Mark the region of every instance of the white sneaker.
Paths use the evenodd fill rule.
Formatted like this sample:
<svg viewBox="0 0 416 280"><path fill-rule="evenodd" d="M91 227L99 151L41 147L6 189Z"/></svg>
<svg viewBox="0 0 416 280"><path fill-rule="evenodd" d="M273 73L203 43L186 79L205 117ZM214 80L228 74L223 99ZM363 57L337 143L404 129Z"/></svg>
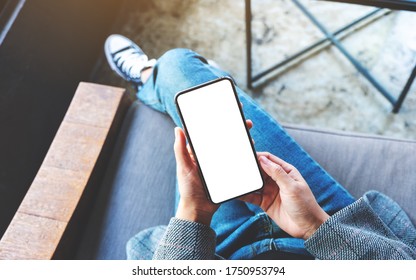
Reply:
<svg viewBox="0 0 416 280"><path fill-rule="evenodd" d="M156 63L155 59L148 60L147 56L139 46L132 41L125 37L117 34L114 34L109 36L106 40L104 48L107 60L111 68L121 77L126 80L134 83L140 87L143 83L141 79L141 72L145 69L151 67Z"/></svg>

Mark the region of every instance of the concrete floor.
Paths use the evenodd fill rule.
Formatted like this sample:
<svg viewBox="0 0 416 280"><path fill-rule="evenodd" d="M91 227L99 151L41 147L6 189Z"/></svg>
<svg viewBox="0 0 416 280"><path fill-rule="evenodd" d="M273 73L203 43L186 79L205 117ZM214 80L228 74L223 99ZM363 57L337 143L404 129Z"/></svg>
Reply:
<svg viewBox="0 0 416 280"><path fill-rule="evenodd" d="M181 47L190 48L215 61L233 75L240 87L244 89L280 122L301 124L316 127L383 135L399 138L416 139L416 82L412 88L399 114L391 114L392 105L333 47L329 47L281 72L270 81L254 91L246 90L246 68L244 0L171 0L137 1L127 0L123 20L115 27L114 32L124 34L135 41L152 57L158 57L171 48ZM396 95L401 91L416 61L416 29L416 16L409 12L393 12L347 36L342 41L347 49L373 73L386 88ZM253 67L255 73L277 62L322 37L321 33L299 11L290 0L253 0ZM301 0L331 31L375 8L319 1ZM127 86L109 70L104 62L100 71L100 82L108 84Z"/></svg>

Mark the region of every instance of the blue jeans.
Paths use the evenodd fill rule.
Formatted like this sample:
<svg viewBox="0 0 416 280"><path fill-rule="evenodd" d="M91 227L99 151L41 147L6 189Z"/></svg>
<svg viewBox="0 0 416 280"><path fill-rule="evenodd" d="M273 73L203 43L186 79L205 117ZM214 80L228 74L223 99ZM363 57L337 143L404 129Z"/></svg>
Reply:
<svg viewBox="0 0 416 280"><path fill-rule="evenodd" d="M237 200L232 200L221 205L213 217L211 225L217 235L217 244L216 253L227 259L251 259L260 254L273 250L298 254L309 255L304 246L303 240L291 237L277 226L259 207ZM307 182L321 207L330 215L355 201L353 197L309 156L283 129L275 120L239 88L237 86L237 92L242 103L245 117L252 120L254 125L250 133L255 142L255 151L267 151L294 165L300 172ZM138 98L145 104L160 112L167 113L179 127L181 123L174 102L174 97L177 92L220 77L229 76L226 72L209 65L205 58L190 50L184 49L175 49L167 52L160 58L154 68L153 73L138 93Z"/></svg>

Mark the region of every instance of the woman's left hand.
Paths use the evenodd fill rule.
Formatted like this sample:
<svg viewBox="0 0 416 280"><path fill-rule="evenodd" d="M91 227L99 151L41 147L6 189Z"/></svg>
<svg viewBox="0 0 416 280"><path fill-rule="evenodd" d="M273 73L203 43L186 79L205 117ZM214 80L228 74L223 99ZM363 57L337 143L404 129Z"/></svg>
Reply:
<svg viewBox="0 0 416 280"><path fill-rule="evenodd" d="M174 149L177 167L177 177L180 196L176 217L179 218L204 224L209 226L213 215L219 207L219 205L213 203L209 200L199 174L197 164L191 151L190 147L186 145L186 138L182 129L176 126L175 131L175 138ZM253 125L251 121L247 119L246 123L249 130Z"/></svg>

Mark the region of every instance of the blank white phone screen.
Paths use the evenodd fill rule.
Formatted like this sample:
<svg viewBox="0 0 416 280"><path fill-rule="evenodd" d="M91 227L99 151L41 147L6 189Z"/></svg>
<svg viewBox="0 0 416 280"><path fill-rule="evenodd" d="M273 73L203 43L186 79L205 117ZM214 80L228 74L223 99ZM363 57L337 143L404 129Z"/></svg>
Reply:
<svg viewBox="0 0 416 280"><path fill-rule="evenodd" d="M254 151L251 145L251 139L246 130L244 120L239 108L239 102L235 94L231 81L227 79L222 79L216 82L177 95L176 101L187 133L195 154L211 200L215 203L219 203L259 189L263 186L263 181Z"/></svg>

